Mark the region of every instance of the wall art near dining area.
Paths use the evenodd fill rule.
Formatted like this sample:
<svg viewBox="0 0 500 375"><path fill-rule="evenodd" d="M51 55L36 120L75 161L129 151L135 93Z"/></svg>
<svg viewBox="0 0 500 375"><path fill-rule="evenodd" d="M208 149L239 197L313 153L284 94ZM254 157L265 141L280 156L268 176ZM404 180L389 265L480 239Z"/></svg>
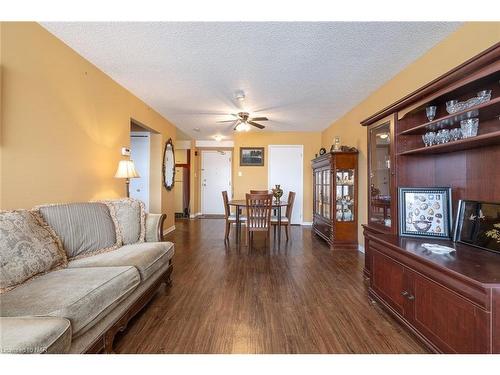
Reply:
<svg viewBox="0 0 500 375"><path fill-rule="evenodd" d="M455 231L454 240L460 242L487 250L496 252L500 252L500 203L494 203L466 200L460 200L457 212L457 219L455 223Z"/></svg>
<svg viewBox="0 0 500 375"><path fill-rule="evenodd" d="M435 187L430 188L399 188L399 233L402 236L413 236L434 237L447 239L451 239L451 189L447 187Z"/></svg>
<svg viewBox="0 0 500 375"><path fill-rule="evenodd" d="M264 166L264 147L240 147L240 166Z"/></svg>

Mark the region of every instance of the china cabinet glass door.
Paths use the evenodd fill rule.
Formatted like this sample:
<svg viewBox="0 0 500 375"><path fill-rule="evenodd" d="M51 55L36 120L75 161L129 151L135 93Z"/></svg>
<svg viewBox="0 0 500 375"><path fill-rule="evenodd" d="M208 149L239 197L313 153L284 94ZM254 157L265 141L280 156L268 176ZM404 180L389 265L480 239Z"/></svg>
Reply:
<svg viewBox="0 0 500 375"><path fill-rule="evenodd" d="M321 194L322 192L321 171L315 171L314 176L314 186L315 190L314 195L314 212L319 215L322 215L322 209Z"/></svg>
<svg viewBox="0 0 500 375"><path fill-rule="evenodd" d="M322 197L322 205L323 209L322 216L327 219L330 219L330 205L331 207L330 198L330 169L326 169L322 171L322 190L323 188Z"/></svg>
<svg viewBox="0 0 500 375"><path fill-rule="evenodd" d="M326 219L330 219L331 215L331 202L330 191L331 180L330 176L331 170L328 168L323 168L314 172L314 210L315 214L319 215Z"/></svg>
<svg viewBox="0 0 500 375"><path fill-rule="evenodd" d="M336 171L336 194L335 198L336 206L336 221L355 221L354 212L354 203L355 195L354 191L355 179L355 169L340 169Z"/></svg>
<svg viewBox="0 0 500 375"><path fill-rule="evenodd" d="M375 224L390 228L392 223L391 212L391 138L390 133L391 129L390 122L388 122L370 129L369 151L370 169L369 175L370 181L369 198L370 202L369 209L369 216L370 224Z"/></svg>

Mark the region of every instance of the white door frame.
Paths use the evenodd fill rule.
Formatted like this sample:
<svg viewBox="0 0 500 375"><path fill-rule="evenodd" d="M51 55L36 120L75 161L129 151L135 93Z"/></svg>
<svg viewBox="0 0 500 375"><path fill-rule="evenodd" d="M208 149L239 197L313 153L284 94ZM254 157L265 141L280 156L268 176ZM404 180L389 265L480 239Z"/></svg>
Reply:
<svg viewBox="0 0 500 375"><path fill-rule="evenodd" d="M206 211L204 206L205 202L204 201L204 190L202 185L203 183L203 164L204 154L209 153L217 153L226 152L230 153L230 161L229 166L230 170L229 177L229 184L228 197L231 198L232 196L233 185L232 182L232 166L234 154L233 156L233 150L212 150L206 149L208 150L201 150L200 174L199 180L200 186L199 185L200 191L200 210L202 215Z"/></svg>
<svg viewBox="0 0 500 375"><path fill-rule="evenodd" d="M300 170L300 184L302 201L300 202L302 214L302 219L300 224L303 225L304 223L304 166L304 145L297 144L293 145L283 145L268 145L268 184L270 185L271 177L271 167L270 169L271 161L271 148L296 148L301 150L301 154L302 166ZM270 189L274 188L270 186L270 187Z"/></svg>
<svg viewBox="0 0 500 375"><path fill-rule="evenodd" d="M130 131L130 142L131 154L134 149L132 143L132 138L142 138L147 139L147 159L146 157L148 167L146 172L147 178L145 181L147 185L147 201L143 202L145 205L146 211L149 212L151 197L151 177L150 173L151 159L151 136L150 132ZM130 190L130 195L136 195L133 192L133 186L136 181L137 180L131 179ZM145 177L143 172L141 177Z"/></svg>

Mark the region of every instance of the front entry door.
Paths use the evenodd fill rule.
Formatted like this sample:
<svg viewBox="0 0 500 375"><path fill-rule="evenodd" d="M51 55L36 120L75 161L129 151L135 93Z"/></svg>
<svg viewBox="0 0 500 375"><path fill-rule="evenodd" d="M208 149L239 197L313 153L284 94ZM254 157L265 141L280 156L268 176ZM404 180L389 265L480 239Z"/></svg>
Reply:
<svg viewBox="0 0 500 375"><path fill-rule="evenodd" d="M201 186L202 214L224 214L224 209L221 192L225 190L231 198L232 194L231 187L231 165L232 151L219 151L205 150L201 152Z"/></svg>

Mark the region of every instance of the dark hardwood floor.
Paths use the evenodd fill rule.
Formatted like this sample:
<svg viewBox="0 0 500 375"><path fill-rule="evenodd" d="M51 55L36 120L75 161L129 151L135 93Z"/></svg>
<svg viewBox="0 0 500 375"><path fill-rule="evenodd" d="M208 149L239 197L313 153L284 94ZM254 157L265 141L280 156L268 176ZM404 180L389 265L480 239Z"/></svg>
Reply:
<svg viewBox="0 0 500 375"><path fill-rule="evenodd" d="M362 275L363 255L354 250L331 252L325 243L313 235L309 227L292 226L292 238L290 242L282 240L280 248L265 248L263 239L257 236L254 247L250 252L246 246L236 247L232 231L229 247L223 243L224 221L220 219L177 220L175 231L166 238L175 243L173 282L171 289L161 290L141 314L132 320L127 330L115 340L116 353L427 353L421 345L378 306L369 301Z"/></svg>

